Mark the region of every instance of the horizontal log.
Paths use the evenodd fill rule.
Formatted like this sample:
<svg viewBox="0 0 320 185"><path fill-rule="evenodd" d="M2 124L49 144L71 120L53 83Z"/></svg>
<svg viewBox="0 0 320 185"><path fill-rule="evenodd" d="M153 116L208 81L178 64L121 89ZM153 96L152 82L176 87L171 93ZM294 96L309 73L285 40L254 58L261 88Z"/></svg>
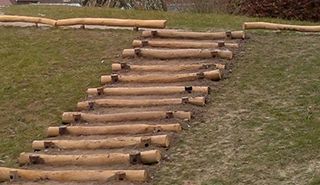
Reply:
<svg viewBox="0 0 320 185"><path fill-rule="evenodd" d="M239 48L239 44L235 43L227 43L223 41L215 42L192 41L176 40L134 40L132 44L133 47L144 47L148 46L152 47L171 48L218 48L222 47L231 48Z"/></svg>
<svg viewBox="0 0 320 185"><path fill-rule="evenodd" d="M111 122L132 121L137 121L156 120L174 118L191 120L191 112L177 111L149 111L147 112L128 112L124 113L104 114L93 114L89 113L73 112L64 112L62 116L62 119L63 123L84 122Z"/></svg>
<svg viewBox="0 0 320 185"><path fill-rule="evenodd" d="M211 58L218 57L226 59L230 59L229 60L233 58L233 53L229 50L222 50L216 49L212 50L208 49L150 49L136 48L134 49L124 49L122 53L122 57L125 58L142 57L146 58L165 59L169 59L190 58Z"/></svg>
<svg viewBox="0 0 320 185"><path fill-rule="evenodd" d="M56 20L52 19L38 17L22 16L4 15L0 15L0 22L18 22L31 23L40 24L44 24L52 26L56 26Z"/></svg>
<svg viewBox="0 0 320 185"><path fill-rule="evenodd" d="M66 170L54 171L32 170L19 169L0 167L0 182L9 181L21 180L28 181L40 181L47 180L63 182L72 182L70 181L83 182L94 181L105 182L117 180L124 180L136 182L146 182L148 179L148 173L144 170Z"/></svg>
<svg viewBox="0 0 320 185"><path fill-rule="evenodd" d="M245 39L245 33L244 31L240 31L214 32L186 32L178 31L164 30L160 30L158 31L143 31L142 33L142 37L153 37L168 38L187 39L207 40L226 39Z"/></svg>
<svg viewBox="0 0 320 185"><path fill-rule="evenodd" d="M136 75L122 75L116 74L101 76L101 84L107 84L120 82L127 83L168 83L181 82L185 82L199 80L204 79L217 81L222 79L222 73L218 70L213 70L211 71L195 73L175 74L166 75L164 74Z"/></svg>
<svg viewBox="0 0 320 185"><path fill-rule="evenodd" d="M181 125L177 123L178 124L151 124L153 125L145 124L131 124L123 125L101 126L69 126L53 127L49 127L47 130L47 136L49 137L53 137L61 135L73 135L77 136L82 135L98 135L119 134L142 134L147 133L168 132L179 132L182 130Z"/></svg>
<svg viewBox="0 0 320 185"><path fill-rule="evenodd" d="M151 164L158 163L161 159L161 153L157 150L152 150L148 151L128 153L114 153L98 154L76 155L52 155L32 153L21 153L19 157L19 165L34 164L42 164L54 166L76 165L91 166L105 165L122 164Z"/></svg>
<svg viewBox="0 0 320 185"><path fill-rule="evenodd" d="M56 26L63 26L84 25L94 25L109 26L126 27L155 28L165 28L166 26L166 20L144 20L128 19L124 19L104 18L72 18L68 19L65 19L57 20Z"/></svg>
<svg viewBox="0 0 320 185"><path fill-rule="evenodd" d="M193 105L204 106L206 102L206 101L205 97L184 97L182 98L173 98L141 99L98 99L90 101L88 101L78 102L77 106L78 110L93 110L97 108L98 107L138 107L159 106L174 105L189 104Z"/></svg>
<svg viewBox="0 0 320 185"><path fill-rule="evenodd" d="M80 139L74 140L35 140L32 144L32 148L36 151L53 148L67 150L84 150L107 149L111 149L131 147L147 147L152 146L165 147L169 147L170 143L169 135L157 135L155 136L132 137L119 137L103 139L93 140L78 140Z"/></svg>
<svg viewBox="0 0 320 185"><path fill-rule="evenodd" d="M128 70L133 71L160 71L169 72L189 70L209 69L210 67L214 67L218 69L225 69L225 65L221 64L190 64L170 65L135 65L124 63L113 63L112 66L112 71Z"/></svg>
<svg viewBox="0 0 320 185"><path fill-rule="evenodd" d="M209 87L203 86L157 86L153 87L127 87L107 88L102 88L104 87L98 88L90 88L86 91L88 95L97 96L104 95L111 96L115 96L142 95L168 95L186 93L199 93L207 95L210 91Z"/></svg>
<svg viewBox="0 0 320 185"><path fill-rule="evenodd" d="M264 22L245 22L243 25L243 29L260 29L277 30L287 30L305 32L320 32L320 26L311 26L293 25L283 24L279 24Z"/></svg>

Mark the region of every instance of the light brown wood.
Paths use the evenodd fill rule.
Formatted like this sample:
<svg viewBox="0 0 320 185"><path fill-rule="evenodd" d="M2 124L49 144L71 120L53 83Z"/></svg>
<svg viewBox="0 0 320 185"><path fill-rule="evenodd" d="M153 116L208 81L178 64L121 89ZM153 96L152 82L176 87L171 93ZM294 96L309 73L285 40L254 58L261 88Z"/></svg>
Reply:
<svg viewBox="0 0 320 185"><path fill-rule="evenodd" d="M199 80L204 79L217 81L222 79L222 73L218 70L214 70L210 71L197 73L173 74L168 75L162 74L139 75L120 75L116 74L110 75L101 76L101 84L107 84L120 82L127 83L168 83L181 82L185 82Z"/></svg>
<svg viewBox="0 0 320 185"><path fill-rule="evenodd" d="M287 30L305 32L320 32L320 26L310 26L296 25L280 24L264 22L245 22L243 25L243 29L260 29L277 30Z"/></svg>
<svg viewBox="0 0 320 185"><path fill-rule="evenodd" d="M165 59L171 59L192 58L211 58L218 57L226 59L230 59L229 60L233 58L233 53L229 50L224 50L216 49L212 50L208 49L150 49L140 48L137 48L133 49L124 49L122 53L122 57L125 58L144 57L144 58Z"/></svg>
<svg viewBox="0 0 320 185"><path fill-rule="evenodd" d="M151 164L158 163L161 159L161 153L157 150L149 150L151 151L146 151L134 153L130 154L131 153L116 153L96 154L74 155L52 155L32 153L21 153L19 157L19 165L34 164L42 164L54 166L76 165L91 166L105 165L122 164ZM137 155L136 161L132 160Z"/></svg>
<svg viewBox="0 0 320 185"><path fill-rule="evenodd" d="M52 19L45 18L39 17L22 16L6 15L0 15L0 22L21 22L28 23L45 24L51 26L56 26L56 20Z"/></svg>
<svg viewBox="0 0 320 185"><path fill-rule="evenodd" d="M117 179L118 174L124 174L122 178L126 178L121 180L126 180L136 182L146 182L148 179L148 173L144 170L64 170L54 171L32 170L19 169L0 167L0 182L9 181L19 180L20 179L26 181L40 181L47 180L64 182L68 182L72 181L81 182L93 181L106 182L111 181Z"/></svg>
<svg viewBox="0 0 320 185"><path fill-rule="evenodd" d="M77 102L77 106L78 110L93 110L100 107L140 107L159 106L174 105L189 104L193 105L204 106L206 102L206 101L205 97L185 97L181 98L164 98L142 99L98 99L90 101Z"/></svg>
<svg viewBox="0 0 320 185"><path fill-rule="evenodd" d="M137 95L135 96L144 95L170 95L174 94L191 93L200 93L205 95L209 94L210 90L209 87L203 86L157 86L153 87L126 87L106 88L90 88L86 91L88 95L97 96L103 95L108 96L118 96Z"/></svg>
<svg viewBox="0 0 320 185"><path fill-rule="evenodd" d="M191 64L171 65L137 65L122 63L113 63L112 66L112 71L118 71L122 70L131 71L158 71L171 72L179 71L192 70L207 69L213 67L219 69L225 69L225 65L221 64Z"/></svg>
<svg viewBox="0 0 320 185"><path fill-rule="evenodd" d="M53 137L61 135L73 135L77 136L82 135L98 135L119 134L142 134L147 133L168 132L174 132L179 133L182 129L182 128L180 124L176 123L176 124L137 124L118 125L106 126L69 126L53 127L49 127L47 130L47 136L49 137Z"/></svg>
<svg viewBox="0 0 320 185"><path fill-rule="evenodd" d="M130 147L149 147L150 145L154 146L163 147L169 147L170 143L169 135L156 135L154 136L132 137L119 137L103 139L93 140L37 140L33 141L32 146L33 150L41 150L45 149L54 148L66 150L77 150L75 149L84 150L107 149L123 148Z"/></svg>
<svg viewBox="0 0 320 185"><path fill-rule="evenodd" d="M104 114L96 114L77 112L64 112L62 116L62 121L65 123L82 122L80 121L91 122L111 122L132 121L137 121L152 120L156 120L172 118L185 119L190 120L191 118L191 112L177 111L150 111L146 112L128 112L124 113Z"/></svg>
<svg viewBox="0 0 320 185"><path fill-rule="evenodd" d="M166 20L147 20L129 19L125 19L103 18L73 18L57 20L39 17L22 16L4 15L0 15L0 22L20 22L29 23L44 24L52 26L64 26L85 25L92 25L109 26L124 27L145 28L165 28L166 26Z"/></svg>
<svg viewBox="0 0 320 185"><path fill-rule="evenodd" d="M222 32L188 32L178 31L164 30L160 30L158 31L143 31L142 33L142 37L153 37L168 38L187 39L207 40L226 39L244 39L245 37L245 32L243 31Z"/></svg>
<svg viewBox="0 0 320 185"><path fill-rule="evenodd" d="M69 19L65 19L57 20L57 26L63 26L84 25L92 25L111 26L126 27L155 28L165 28L166 26L166 20L146 20L128 19L124 19L104 18L71 18Z"/></svg>
<svg viewBox="0 0 320 185"><path fill-rule="evenodd" d="M229 48L239 48L239 44L235 43L230 43L222 41L218 42L216 42L210 41L212 42L205 41L207 42L201 41L194 41L174 40L134 40L132 44L133 47L144 47L148 46L152 47L169 48L216 48L224 47Z"/></svg>

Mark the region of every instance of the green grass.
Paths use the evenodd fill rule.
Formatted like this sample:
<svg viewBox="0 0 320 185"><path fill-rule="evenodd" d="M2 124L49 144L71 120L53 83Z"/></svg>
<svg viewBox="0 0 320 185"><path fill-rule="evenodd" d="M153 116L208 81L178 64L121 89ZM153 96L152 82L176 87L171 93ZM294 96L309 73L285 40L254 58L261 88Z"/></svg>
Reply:
<svg viewBox="0 0 320 185"><path fill-rule="evenodd" d="M320 37L316 34L304 34L292 32L273 32L255 31L250 33L251 38L244 44L244 51L238 54L231 78L224 80L218 92L212 95L213 103L207 107L210 118L183 132L178 143L170 149L170 161L162 162L159 171L155 173L154 184L201 184L205 185L250 184L319 184L320 162L320 52ZM0 81L0 111L0 158L7 165L14 165L15 158L22 151L30 150L30 144L33 139L43 138L43 129L49 125L59 125L62 111L74 110L75 103L85 97L84 90L91 86L97 86L99 74L110 71L110 63L124 49L137 34L129 31L68 30L50 29L46 30L31 28L6 28L0 27L0 73L2 77ZM169 27L193 30L208 30L239 29L243 21L259 19L227 15L129 11L99 8L82 8L35 6L12 6L4 10L7 14L30 15L36 16L40 14L54 18L77 17L108 17L160 19L164 18L169 20ZM307 22L296 22L271 19L262 19L277 22L283 22L295 24L310 24ZM105 63L99 62L102 56L108 56Z"/></svg>
<svg viewBox="0 0 320 185"><path fill-rule="evenodd" d="M44 137L44 130L49 125L59 125L61 122L61 115L63 111L68 111L75 110L75 106L78 101L85 98L85 90L89 87L94 87L99 85L99 75L110 72L110 66L111 60L115 59L122 49L130 46L130 41L136 33L128 31L100 31L51 29L47 30L32 28L6 28L0 27L0 39L1 43L0 54L0 73L2 77L0 80L0 105L0 134L1 138L0 145L0 159L5 161L5 165L13 165L18 154L23 151L31 149L31 141L34 139L39 139ZM101 63L101 58L106 56L105 63Z"/></svg>

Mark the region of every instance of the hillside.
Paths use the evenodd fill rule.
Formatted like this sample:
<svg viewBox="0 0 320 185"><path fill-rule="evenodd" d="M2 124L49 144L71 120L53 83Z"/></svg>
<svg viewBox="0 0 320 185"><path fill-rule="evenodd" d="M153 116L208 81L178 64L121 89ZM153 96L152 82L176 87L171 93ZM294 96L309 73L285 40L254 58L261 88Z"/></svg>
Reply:
<svg viewBox="0 0 320 185"><path fill-rule="evenodd" d="M320 184L320 144L319 140L320 130L320 52L320 35L291 32L249 31L250 39L246 40L242 50L236 57L231 75L220 84L211 94L213 102L207 107L209 114L202 122L194 122L192 128L185 131L174 146L169 149L170 158L156 167L160 172L155 173L154 184L303 184ZM2 76L0 92L0 124L1 128L0 157L3 166L17 166L15 159L20 152L31 150L29 144L32 140L44 138L44 128L51 125L58 125L62 122L60 116L63 111L74 111L76 102L85 97L85 89L90 86L98 86L98 78L100 74L110 73L110 62L118 60L122 49L130 47L130 41L137 37L139 33L126 30L74 30L0 27L0 72ZM50 6L11 6L2 10L7 14L44 16L54 18L77 17L107 17L130 18L168 19L170 28L174 28L199 31L234 30L241 29L242 22L250 20L260 20L256 18L218 14L198 14L109 9L105 8L85 8ZM287 21L277 19L260 19L276 22L299 24L311 24L307 22Z"/></svg>

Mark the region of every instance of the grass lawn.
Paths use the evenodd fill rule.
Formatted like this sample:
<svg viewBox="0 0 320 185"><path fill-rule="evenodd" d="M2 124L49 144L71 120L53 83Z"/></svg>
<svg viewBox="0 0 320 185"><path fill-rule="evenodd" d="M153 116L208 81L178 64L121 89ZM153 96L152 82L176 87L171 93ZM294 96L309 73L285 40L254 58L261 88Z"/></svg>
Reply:
<svg viewBox="0 0 320 185"><path fill-rule="evenodd" d="M225 80L217 93L212 95L213 103L207 108L211 118L182 133L179 143L171 148L171 161L162 162L153 182L163 185L168 184L288 184L320 184L320 41L318 34L304 34L292 32L272 32L257 31L249 33L251 37L244 46L244 51L239 54L231 78ZM14 166L17 155L23 151L28 151L32 140L43 138L44 127L60 124L60 116L63 111L73 110L77 102L85 97L84 90L88 87L97 86L100 74L109 72L111 60L116 60L122 49L130 46L130 41L138 34L134 32L121 30L108 31L88 30L71 30L0 27L0 85L0 158L5 165ZM14 6L4 9L5 14L44 16L54 18L77 17L112 17L129 18L168 19L170 28L181 28L191 30L213 30L240 29L242 22L257 19L230 15L173 13L117 10L100 8L83 8L34 6ZM271 19L262 19L297 24L304 23ZM103 64L100 59L107 56Z"/></svg>

